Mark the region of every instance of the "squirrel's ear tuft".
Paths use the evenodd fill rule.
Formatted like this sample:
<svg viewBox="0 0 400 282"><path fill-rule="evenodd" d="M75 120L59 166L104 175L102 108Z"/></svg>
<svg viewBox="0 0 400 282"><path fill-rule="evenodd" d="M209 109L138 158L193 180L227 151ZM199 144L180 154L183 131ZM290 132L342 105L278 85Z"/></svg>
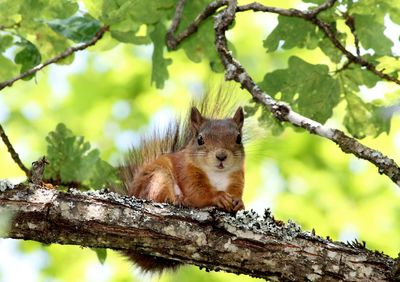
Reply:
<svg viewBox="0 0 400 282"><path fill-rule="evenodd" d="M200 127L203 123L204 122L204 118L203 117L199 111L196 107L192 107L191 110L190 119L191 117L191 124L193 128L197 131L198 131Z"/></svg>
<svg viewBox="0 0 400 282"><path fill-rule="evenodd" d="M243 125L244 119L244 115L243 108L241 107L239 107L236 111L233 118L233 121L238 125L239 129L241 129Z"/></svg>

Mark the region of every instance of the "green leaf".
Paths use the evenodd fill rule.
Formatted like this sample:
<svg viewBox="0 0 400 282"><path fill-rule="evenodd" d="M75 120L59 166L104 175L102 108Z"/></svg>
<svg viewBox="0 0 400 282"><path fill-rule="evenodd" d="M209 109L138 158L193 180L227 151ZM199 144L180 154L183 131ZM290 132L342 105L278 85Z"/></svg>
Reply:
<svg viewBox="0 0 400 282"><path fill-rule="evenodd" d="M358 92L360 86L365 86L369 88L374 87L379 80L379 77L375 75L366 69L362 69L358 66L351 66L337 73L340 80L342 87L346 87L349 91Z"/></svg>
<svg viewBox="0 0 400 282"><path fill-rule="evenodd" d="M111 36L117 40L121 42L127 43L138 44L136 45L143 44L147 44L151 43L151 41L149 37L149 28L146 28L146 34L141 35L137 35L138 31L139 33L140 28L144 26L144 24L141 25L129 19L122 21L111 26L110 28Z"/></svg>
<svg viewBox="0 0 400 282"><path fill-rule="evenodd" d="M182 42L180 46L185 52L186 56L192 61L199 64L204 58L209 60L212 71L217 72L223 72L224 69L217 52L215 48L215 38L213 24L214 26L214 20L210 17L201 24L196 32ZM177 31L179 33L186 29L189 24L193 22L193 21L200 12L210 1L204 0L200 0L198 1L187 1L185 5L184 12L182 16L182 20ZM228 42L230 50L234 51L234 47Z"/></svg>
<svg viewBox="0 0 400 282"><path fill-rule="evenodd" d="M14 1L0 1L0 25L5 26L10 26L20 21L21 16L20 16L19 12L21 5L26 1L22 0L16 0Z"/></svg>
<svg viewBox="0 0 400 282"><path fill-rule="evenodd" d="M60 123L57 126L55 131L50 132L46 139L48 144L47 149L47 156L49 163L45 170L45 177L64 183L76 182L81 183L86 180L88 180L91 175L96 163L99 159L99 150L90 150L90 144L84 141L84 138L80 136L74 136L72 132L64 124Z"/></svg>
<svg viewBox="0 0 400 282"><path fill-rule="evenodd" d="M260 104L253 102L255 101L250 100L248 104L244 106L245 118L255 115L258 110L259 110L260 106Z"/></svg>
<svg viewBox="0 0 400 282"><path fill-rule="evenodd" d="M0 35L0 53L3 52L11 46L12 46L13 42L13 37L11 35L7 35L8 34L4 35Z"/></svg>
<svg viewBox="0 0 400 282"><path fill-rule="evenodd" d="M324 36L319 40L318 46L325 55L329 57L331 61L337 64L341 62L343 55L333 44L333 43ZM342 33L338 32L337 33L337 39L343 43L344 46L345 44L344 40L345 42L346 35Z"/></svg>
<svg viewBox="0 0 400 282"><path fill-rule="evenodd" d="M60 34L61 34L67 38L72 40L76 42L86 42L92 39L99 30L102 24L99 21L88 16L83 17L79 16L74 16L67 19L59 19L47 21L47 23L51 29Z"/></svg>
<svg viewBox="0 0 400 282"><path fill-rule="evenodd" d="M19 51L16 55L14 59L15 63L21 65L20 73L22 73L28 70L37 65L41 62L41 55L37 47L30 42L24 39L21 42L17 43L20 46L22 46L22 50ZM31 75L31 76L24 78L24 80L29 80L35 75Z"/></svg>
<svg viewBox="0 0 400 282"><path fill-rule="evenodd" d="M0 80L5 80L10 78L14 76L18 73L18 69L14 63L12 61L0 54Z"/></svg>
<svg viewBox="0 0 400 282"><path fill-rule="evenodd" d="M165 80L167 80L169 76L167 66L171 64L173 60L164 58L164 53L165 39L166 29L163 23L159 22L161 23L156 24L154 30L150 33L150 37L153 42L154 50L153 48L152 63L152 73L151 82L156 84L156 88L163 88Z"/></svg>
<svg viewBox="0 0 400 282"><path fill-rule="evenodd" d="M146 45L152 42L150 40L148 37L144 36L136 36L136 32L131 31L127 32L113 31L111 31L111 36L115 39L121 42L125 43L129 43L137 45Z"/></svg>
<svg viewBox="0 0 400 282"><path fill-rule="evenodd" d="M59 54L63 52L69 47L71 42L65 37L60 34L54 32L48 25L43 25L37 28L37 32L41 34L40 38L35 39L35 44L39 50L40 50L44 60L50 59ZM75 54L71 55L56 64L67 64L72 62L74 58Z"/></svg>
<svg viewBox="0 0 400 282"><path fill-rule="evenodd" d="M44 18L56 18L63 19L67 18L71 16L77 12L79 8L78 3L75 2L77 1L65 0L58 0L56 1L43 1L45 4L44 14ZM37 1L32 1L35 2Z"/></svg>
<svg viewBox="0 0 400 282"><path fill-rule="evenodd" d="M366 103L354 93L348 92L345 96L347 104L347 112L344 118L343 122L345 126L349 133L355 137L360 139L370 135L375 137L384 132L389 133L390 129L390 125L392 114L387 108L374 106L374 104Z"/></svg>
<svg viewBox="0 0 400 282"><path fill-rule="evenodd" d="M329 68L325 65L316 65L310 64L297 57L293 56L289 58L289 66L287 69L279 70L266 74L263 81L260 84L261 88L265 90L269 95L275 97L280 93L280 99L290 104L294 110L310 118L323 123L332 115L333 108L338 104L340 93L339 83L329 75Z"/></svg>
<svg viewBox="0 0 400 282"><path fill-rule="evenodd" d="M38 19L56 19L54 18L63 19L71 16L77 12L79 7L76 1L66 0L48 1L50 0L24 0L21 6L19 11L22 17L22 23L25 25L31 22L38 21Z"/></svg>
<svg viewBox="0 0 400 282"><path fill-rule="evenodd" d="M374 15L364 15L354 14L356 33L362 46L366 49L372 48L376 54L383 55L391 55L391 49L394 43L384 35L385 26L381 23L376 20Z"/></svg>
<svg viewBox="0 0 400 282"><path fill-rule="evenodd" d="M112 166L105 161L98 159L95 165L92 175L90 179L90 186L94 188L94 189L98 189L102 188L107 185L114 185L118 183L119 181L118 173L117 169Z"/></svg>
<svg viewBox="0 0 400 282"><path fill-rule="evenodd" d="M263 45L267 50L267 52L271 52L277 50L280 44L282 49L291 49L295 47L313 49L318 46L319 39L319 35L317 35L317 30L315 26L309 22L303 19L291 17L279 16L278 19L278 24L272 32L268 36L264 41Z"/></svg>
<svg viewBox="0 0 400 282"><path fill-rule="evenodd" d="M302 2L307 3L314 3L319 5L325 2L325 0L302 0Z"/></svg>
<svg viewBox="0 0 400 282"><path fill-rule="evenodd" d="M103 1L104 0L82 0L82 2L89 13L90 14L96 18L100 18L102 13Z"/></svg>
<svg viewBox="0 0 400 282"><path fill-rule="evenodd" d="M105 263L107 256L107 249L101 248L92 248L93 251L96 252L97 257L100 263L103 264Z"/></svg>
<svg viewBox="0 0 400 282"><path fill-rule="evenodd" d="M261 114L258 120L261 126L270 130L271 134L275 136L282 134L285 128L281 122L275 118L273 116L271 112L266 109L262 108Z"/></svg>
<svg viewBox="0 0 400 282"><path fill-rule="evenodd" d="M164 1L156 0L145 0L147 1L139 0L132 0L134 1L129 1L132 8L129 11L129 15L132 20L139 23L154 24L158 22L162 19L169 15L174 11L173 9L176 2L175 0L162 0Z"/></svg>
<svg viewBox="0 0 400 282"><path fill-rule="evenodd" d="M64 124L59 123L54 131L50 132L46 138L48 144L47 149L47 156L49 163L45 170L45 177L54 181L63 184L77 183L78 184L89 184L91 188L98 189L102 188L106 185L116 185L119 181L117 170L106 162L100 159L100 152L96 149L91 149L91 145L81 136L75 136Z"/></svg>
<svg viewBox="0 0 400 282"><path fill-rule="evenodd" d="M396 1L388 0L364 0L362 1L354 1L355 3L351 6L349 6L349 10L350 14L359 14L373 16L375 17L375 21L379 22L380 24L384 24L384 19L386 15L389 15L391 20L400 25L400 7Z"/></svg>
<svg viewBox="0 0 400 282"><path fill-rule="evenodd" d="M174 9L173 9L176 2L175 0L167 0L163 1L155 0L146 0L148 1L136 0L129 1L121 0L103 0L102 17L102 21L107 24L113 26L113 25L123 21L129 19L139 24L155 24L166 18L171 18Z"/></svg>

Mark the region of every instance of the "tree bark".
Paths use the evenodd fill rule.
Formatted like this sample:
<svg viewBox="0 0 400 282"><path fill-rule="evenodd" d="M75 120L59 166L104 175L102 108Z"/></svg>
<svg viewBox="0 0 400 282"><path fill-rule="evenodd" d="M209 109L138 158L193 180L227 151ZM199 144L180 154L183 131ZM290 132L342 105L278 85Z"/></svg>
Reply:
<svg viewBox="0 0 400 282"><path fill-rule="evenodd" d="M302 231L298 225L290 221L286 224L275 221L267 210L262 218L252 211L239 212L235 215L212 209L201 210L184 208L137 199L104 192L81 192L73 190L69 192L62 192L32 184L6 185L2 184L0 188L0 214L11 212L13 216L7 231L0 237L39 241L46 243L73 244L87 247L108 248L119 250L133 249L143 253L172 259L216 271L220 270L278 281L387 281L397 279L391 274L395 272L395 260L377 251L373 252L357 242L345 244L324 239L309 232ZM11 188L3 192L4 187Z"/></svg>

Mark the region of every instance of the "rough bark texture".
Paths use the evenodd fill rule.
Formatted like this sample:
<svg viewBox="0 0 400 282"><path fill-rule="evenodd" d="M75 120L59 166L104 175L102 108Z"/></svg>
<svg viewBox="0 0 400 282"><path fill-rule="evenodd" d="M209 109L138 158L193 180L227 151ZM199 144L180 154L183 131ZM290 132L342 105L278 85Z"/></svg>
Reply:
<svg viewBox="0 0 400 282"><path fill-rule="evenodd" d="M301 230L299 226L292 222L283 225L275 221L267 211L262 219L252 211L240 212L236 216L212 209L202 210L187 209L125 197L112 193L90 192L83 193L78 191L64 192L46 189L33 184L16 186L0 183L0 213L10 212L14 215L8 232L1 237L34 240L46 243L73 244L90 247L102 247L120 250L134 249L144 253L172 259L196 265L211 270L220 270L279 281L336 281L340 280L353 281L387 281L395 278L391 276L395 271L395 260L379 252L372 252L359 243L346 244L330 241Z"/></svg>

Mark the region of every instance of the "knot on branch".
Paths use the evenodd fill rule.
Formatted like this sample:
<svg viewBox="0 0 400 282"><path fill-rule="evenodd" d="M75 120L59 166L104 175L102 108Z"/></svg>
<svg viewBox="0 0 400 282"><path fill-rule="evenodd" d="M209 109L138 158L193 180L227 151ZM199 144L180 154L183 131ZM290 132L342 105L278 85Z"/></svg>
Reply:
<svg viewBox="0 0 400 282"><path fill-rule="evenodd" d="M282 102L277 102L272 106L271 110L275 118L276 118L281 121L286 121L288 120L287 117L291 110L289 105L286 104Z"/></svg>

